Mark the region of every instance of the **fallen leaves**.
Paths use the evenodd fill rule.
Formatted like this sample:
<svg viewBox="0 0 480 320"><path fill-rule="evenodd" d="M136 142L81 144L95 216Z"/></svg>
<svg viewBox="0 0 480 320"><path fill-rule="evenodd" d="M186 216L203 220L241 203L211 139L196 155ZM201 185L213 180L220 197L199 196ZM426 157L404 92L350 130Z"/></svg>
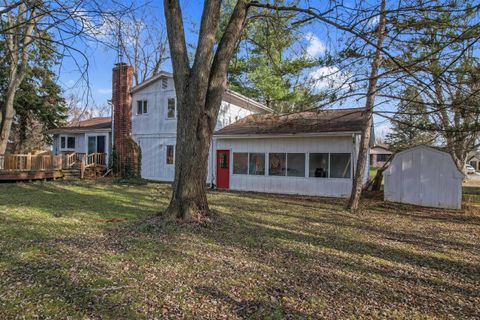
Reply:
<svg viewBox="0 0 480 320"><path fill-rule="evenodd" d="M342 200L246 193L213 192L209 195L215 218L202 224L156 225L158 217L152 218L168 204L169 186L164 184L126 184L79 182L0 186L1 213L0 220L0 318L146 318L247 319L430 318L475 318L480 312L480 217L476 213L435 210L383 203L377 197L366 200L364 216L358 217L344 213ZM62 216L55 214L62 207Z"/></svg>

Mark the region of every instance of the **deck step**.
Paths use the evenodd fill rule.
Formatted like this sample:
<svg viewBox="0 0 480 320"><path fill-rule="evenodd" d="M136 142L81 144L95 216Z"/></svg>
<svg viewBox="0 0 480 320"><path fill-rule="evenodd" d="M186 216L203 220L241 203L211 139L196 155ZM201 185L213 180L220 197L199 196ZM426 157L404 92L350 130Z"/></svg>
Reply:
<svg viewBox="0 0 480 320"><path fill-rule="evenodd" d="M70 168L68 169L63 169L62 171L64 179L73 179L80 178L81 173L79 169Z"/></svg>

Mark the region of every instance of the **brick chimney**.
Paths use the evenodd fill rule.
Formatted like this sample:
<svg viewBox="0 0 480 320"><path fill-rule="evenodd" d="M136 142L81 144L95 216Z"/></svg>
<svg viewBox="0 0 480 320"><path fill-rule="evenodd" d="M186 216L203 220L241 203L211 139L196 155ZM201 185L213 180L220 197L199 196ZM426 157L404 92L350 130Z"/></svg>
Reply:
<svg viewBox="0 0 480 320"><path fill-rule="evenodd" d="M112 76L112 94L113 116L114 153L113 157L114 161L113 168L115 173L123 177L133 177L139 175L139 148L132 138L132 100L130 92L133 84L133 67L125 63L117 63L113 69Z"/></svg>

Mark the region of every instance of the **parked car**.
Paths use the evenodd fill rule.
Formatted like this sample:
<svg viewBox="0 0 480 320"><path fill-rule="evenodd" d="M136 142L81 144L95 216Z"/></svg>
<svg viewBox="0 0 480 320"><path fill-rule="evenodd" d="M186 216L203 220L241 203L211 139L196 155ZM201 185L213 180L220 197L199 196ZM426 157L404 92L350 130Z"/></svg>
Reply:
<svg viewBox="0 0 480 320"><path fill-rule="evenodd" d="M470 165L466 165L465 168L467 174L475 174L476 172L475 168L472 168L474 167Z"/></svg>

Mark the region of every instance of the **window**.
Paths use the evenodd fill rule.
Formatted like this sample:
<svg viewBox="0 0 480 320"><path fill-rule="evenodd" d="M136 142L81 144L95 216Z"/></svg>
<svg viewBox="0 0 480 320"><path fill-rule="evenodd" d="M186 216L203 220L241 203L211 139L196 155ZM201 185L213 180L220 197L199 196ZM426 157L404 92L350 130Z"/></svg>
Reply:
<svg viewBox="0 0 480 320"><path fill-rule="evenodd" d="M166 78L162 78L162 89L167 89L168 87L168 79Z"/></svg>
<svg viewBox="0 0 480 320"><path fill-rule="evenodd" d="M75 137L69 137L71 136L67 137L67 148L70 149L75 149Z"/></svg>
<svg viewBox="0 0 480 320"><path fill-rule="evenodd" d="M304 177L305 177L305 154L303 153L288 153L287 156L287 176Z"/></svg>
<svg viewBox="0 0 480 320"><path fill-rule="evenodd" d="M226 153L221 153L219 163L220 161L219 167L223 169L227 169L229 168L228 163L228 154Z"/></svg>
<svg viewBox="0 0 480 320"><path fill-rule="evenodd" d="M388 160L389 156L389 154L377 154L377 161L380 162L386 162Z"/></svg>
<svg viewBox="0 0 480 320"><path fill-rule="evenodd" d="M326 178L328 177L329 163L329 154L327 153L310 153L309 158L309 177Z"/></svg>
<svg viewBox="0 0 480 320"><path fill-rule="evenodd" d="M174 146L172 145L167 145L166 154L166 164L174 164Z"/></svg>
<svg viewBox="0 0 480 320"><path fill-rule="evenodd" d="M168 98L167 107L167 118L170 119L174 119L176 115L176 105L175 98Z"/></svg>
<svg viewBox="0 0 480 320"><path fill-rule="evenodd" d="M265 154L263 153L250 153L249 156L249 174L252 175L264 175L265 173Z"/></svg>
<svg viewBox="0 0 480 320"><path fill-rule="evenodd" d="M148 104L147 100L140 100L138 101L137 102L137 115L139 115L148 113Z"/></svg>
<svg viewBox="0 0 480 320"><path fill-rule="evenodd" d="M330 153L330 178L351 178L351 153Z"/></svg>
<svg viewBox="0 0 480 320"><path fill-rule="evenodd" d="M269 175L274 176L285 176L286 172L286 154L284 153L270 153L269 156Z"/></svg>
<svg viewBox="0 0 480 320"><path fill-rule="evenodd" d="M73 136L61 136L60 139L60 148L63 149L68 150L68 149L72 150L75 149L75 137Z"/></svg>
<svg viewBox="0 0 480 320"><path fill-rule="evenodd" d="M248 172L248 153L235 153L234 151L233 156L233 174L247 174Z"/></svg>
<svg viewBox="0 0 480 320"><path fill-rule="evenodd" d="M148 107L147 102L145 99L143 102L143 112L144 114L148 113Z"/></svg>

